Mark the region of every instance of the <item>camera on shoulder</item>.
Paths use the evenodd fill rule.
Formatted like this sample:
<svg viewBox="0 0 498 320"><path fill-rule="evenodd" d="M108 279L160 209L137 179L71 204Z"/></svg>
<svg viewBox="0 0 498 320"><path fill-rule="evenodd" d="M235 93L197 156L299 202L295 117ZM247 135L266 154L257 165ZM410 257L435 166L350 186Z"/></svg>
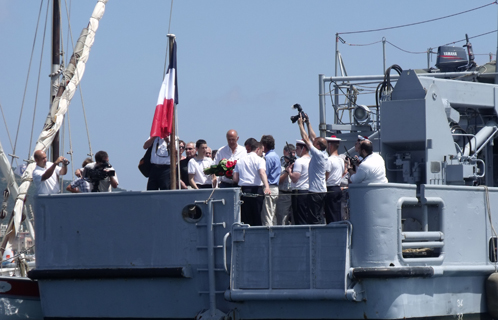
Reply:
<svg viewBox="0 0 498 320"><path fill-rule="evenodd" d="M103 163L96 164L94 168L93 169L87 168L85 170L85 179L93 184L92 192L96 192L100 191L98 189L100 181L105 179L108 177L114 177L115 175L115 171L113 170L105 170L113 167L112 166L109 162L101 162Z"/></svg>

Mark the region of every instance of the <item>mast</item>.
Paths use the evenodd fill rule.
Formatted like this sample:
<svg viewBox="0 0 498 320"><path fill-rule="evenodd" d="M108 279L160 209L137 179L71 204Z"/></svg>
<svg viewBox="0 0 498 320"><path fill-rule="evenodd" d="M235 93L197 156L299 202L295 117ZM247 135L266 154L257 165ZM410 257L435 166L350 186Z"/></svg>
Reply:
<svg viewBox="0 0 498 320"><path fill-rule="evenodd" d="M57 94L57 88L59 87L60 81L59 71L60 67L60 30L61 26L60 19L60 9L59 0L53 0L52 25L52 58L51 71L50 78L51 76L50 91L50 100L49 111L52 106L53 101ZM59 157L59 132L57 131L55 135L54 139L52 143L52 163Z"/></svg>
<svg viewBox="0 0 498 320"><path fill-rule="evenodd" d="M74 93L84 74L85 66L95 39L95 34L98 29L100 20L104 15L106 4L108 0L98 0L93 12L89 21L88 27L83 29L78 39L77 44L70 62L64 72L64 82L65 86L59 86L50 110L45 121L43 128L39 136L34 150L44 150L53 143L55 134L60 128ZM37 164L31 161L23 174L18 194L19 194L15 201L14 210L14 216L8 227L7 232L12 232L13 236L17 235L21 221L24 204L32 179L32 174ZM3 254L7 243L7 237L5 237L0 246L0 254ZM52 79L55 75L51 75Z"/></svg>
<svg viewBox="0 0 498 320"><path fill-rule="evenodd" d="M170 153L170 186L171 190L177 189L177 163L176 140L176 127L175 123L176 119L176 105L174 101L173 104L174 112L173 110L172 128L170 138L170 144L171 148ZM171 34L168 34L169 44L169 52L170 62L173 57L173 47L175 40L175 35ZM176 87L176 82L175 85Z"/></svg>

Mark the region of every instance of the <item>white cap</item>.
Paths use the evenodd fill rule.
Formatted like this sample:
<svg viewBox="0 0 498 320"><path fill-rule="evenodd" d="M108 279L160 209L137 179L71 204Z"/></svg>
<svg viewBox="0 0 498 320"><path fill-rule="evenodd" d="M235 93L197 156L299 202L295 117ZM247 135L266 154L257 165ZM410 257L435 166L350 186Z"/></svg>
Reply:
<svg viewBox="0 0 498 320"><path fill-rule="evenodd" d="M303 140L299 139L297 140L296 141L296 145L299 144L306 145L306 144Z"/></svg>
<svg viewBox="0 0 498 320"><path fill-rule="evenodd" d="M369 138L365 136L358 135L358 140L364 141L365 140L369 140Z"/></svg>
<svg viewBox="0 0 498 320"><path fill-rule="evenodd" d="M332 142L337 142L341 141L341 139L336 137L337 136L333 135L329 137L325 137L326 140Z"/></svg>

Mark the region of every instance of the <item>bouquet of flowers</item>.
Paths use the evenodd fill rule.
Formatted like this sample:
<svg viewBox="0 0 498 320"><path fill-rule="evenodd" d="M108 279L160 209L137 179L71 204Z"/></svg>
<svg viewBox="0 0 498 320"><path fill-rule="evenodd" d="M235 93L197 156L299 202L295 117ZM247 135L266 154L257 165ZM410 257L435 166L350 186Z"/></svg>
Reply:
<svg viewBox="0 0 498 320"><path fill-rule="evenodd" d="M217 176L225 176L228 178L232 179L233 175L233 170L237 161L238 160L233 160L222 159L217 165L213 165L203 170L206 175L214 174Z"/></svg>

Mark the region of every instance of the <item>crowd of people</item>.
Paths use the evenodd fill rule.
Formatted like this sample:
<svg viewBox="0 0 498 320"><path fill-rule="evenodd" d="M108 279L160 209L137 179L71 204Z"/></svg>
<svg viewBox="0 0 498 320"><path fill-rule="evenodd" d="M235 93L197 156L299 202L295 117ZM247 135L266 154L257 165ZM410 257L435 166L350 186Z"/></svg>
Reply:
<svg viewBox="0 0 498 320"><path fill-rule="evenodd" d="M301 139L297 140L295 145L289 144L284 147L282 158L275 152L275 141L272 135L263 135L259 141L254 138L249 138L240 146L238 133L232 129L226 133L227 144L212 152L203 138L195 142L186 143L180 139L178 146L181 155L179 176L182 189L226 188L239 187L242 193L241 218L242 222L255 226L262 225L266 226L292 224L300 225L328 223L348 219L346 191L349 183L387 183L384 161L381 156L373 152L372 142L368 138L359 136L355 148L359 156L354 160L338 154L341 139L334 136L324 138L316 136L307 116L304 120L301 116L298 120ZM152 166L146 190L170 190L170 173L169 140L151 136L144 144L144 150L153 145L151 160ZM224 175L204 174L204 170L224 159L234 163L233 176Z"/></svg>
<svg viewBox="0 0 498 320"><path fill-rule="evenodd" d="M372 141L359 135L354 148L359 155L352 159L338 153L341 139L334 136L324 138L316 136L308 117L301 117L297 120L301 137L295 144L286 144L281 158L275 150L275 141L272 135L263 135L259 141L253 138L246 139L243 146L239 144L239 136L235 130L229 130L226 135L227 144L213 151L204 139L186 143L179 139L179 181L182 189L228 188L238 187L241 189L241 222L256 226L319 224L333 222L348 219L347 200L347 188L350 183L386 183L385 164L381 156L373 151ZM118 178L116 172L109 163L109 155L104 151L98 151L95 156L95 163L91 158L85 159L80 169L76 170L76 178L66 189L70 192L107 192L118 186ZM170 143L169 138L151 137L143 145L144 150L151 148L150 160L151 164L146 190L171 190L170 179L171 172ZM33 173L33 178L39 194L48 194L59 193L59 176L67 174L68 160L60 156L54 163L48 162L45 152L37 151L34 155L36 167ZM225 159L234 168L224 175L206 174L205 170Z"/></svg>

